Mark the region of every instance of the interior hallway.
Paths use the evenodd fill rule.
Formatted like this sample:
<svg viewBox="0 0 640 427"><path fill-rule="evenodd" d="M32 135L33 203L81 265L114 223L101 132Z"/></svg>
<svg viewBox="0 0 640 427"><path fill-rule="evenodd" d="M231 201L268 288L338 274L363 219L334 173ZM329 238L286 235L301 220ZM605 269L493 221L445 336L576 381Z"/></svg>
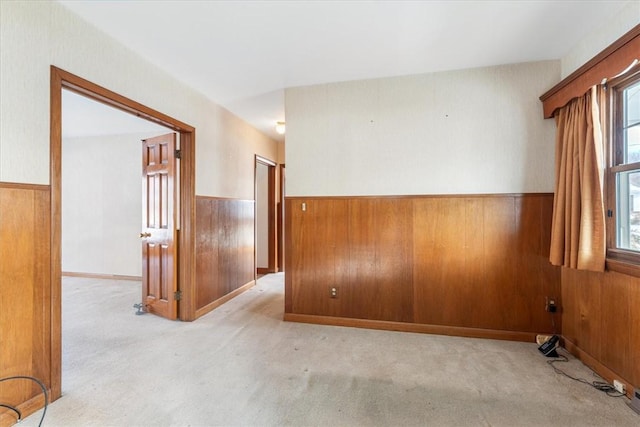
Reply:
<svg viewBox="0 0 640 427"><path fill-rule="evenodd" d="M594 389L555 374L535 344L336 327L283 322L283 274L263 276L254 287L193 323L173 322L149 314L136 317L132 305L140 301L139 282L64 277L63 284L63 397L49 406L43 426L65 426L350 425L456 425L526 426L531 425L598 426L638 426L640 418L625 405L626 398L612 398ZM560 368L591 381L599 378L573 357ZM22 422L21 426L37 426L41 410Z"/></svg>

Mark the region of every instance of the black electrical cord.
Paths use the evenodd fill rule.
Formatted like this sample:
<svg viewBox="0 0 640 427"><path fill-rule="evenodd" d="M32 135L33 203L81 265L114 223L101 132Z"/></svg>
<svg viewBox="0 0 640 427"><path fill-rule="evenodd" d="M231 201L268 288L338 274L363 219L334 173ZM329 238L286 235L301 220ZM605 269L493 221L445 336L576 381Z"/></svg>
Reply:
<svg viewBox="0 0 640 427"><path fill-rule="evenodd" d="M46 387L43 382L38 379L34 377L28 376L11 376L4 378L0 378L0 382L11 380L27 379L35 382L39 385L42 390L44 397L44 406L42 414L38 426L41 427L47 410L48 404L48 395ZM21 413L16 409L7 405L1 405L17 412L19 416L18 421L22 420L21 419Z"/></svg>
<svg viewBox="0 0 640 427"><path fill-rule="evenodd" d="M0 403L0 407L3 407L11 410L15 412L18 416L17 421L20 422L22 418L22 414L21 413L17 408L10 405Z"/></svg>
<svg viewBox="0 0 640 427"><path fill-rule="evenodd" d="M608 396L613 397L622 397L627 395L625 393L621 393L613 386L605 381L594 381L590 382L582 378L577 378L570 375L558 368L555 364L559 362L564 363L568 362L570 360L565 356L560 354L558 357L552 360L548 360L547 363L553 368L555 372L573 380L590 386L600 391L605 392Z"/></svg>

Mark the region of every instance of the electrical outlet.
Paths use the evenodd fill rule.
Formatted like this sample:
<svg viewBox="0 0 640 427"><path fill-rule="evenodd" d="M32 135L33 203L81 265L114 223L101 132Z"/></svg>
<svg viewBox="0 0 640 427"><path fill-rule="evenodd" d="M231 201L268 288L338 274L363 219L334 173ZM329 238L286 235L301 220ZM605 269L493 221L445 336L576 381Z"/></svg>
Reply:
<svg viewBox="0 0 640 427"><path fill-rule="evenodd" d="M624 383L614 379L613 381L613 385L616 390L620 393L624 394L625 392L625 387Z"/></svg>
<svg viewBox="0 0 640 427"><path fill-rule="evenodd" d="M553 297L545 297L545 311L552 313L555 313L557 310L556 299Z"/></svg>
<svg viewBox="0 0 640 427"><path fill-rule="evenodd" d="M331 287L330 290L330 298L337 298L338 296L338 288L336 287Z"/></svg>

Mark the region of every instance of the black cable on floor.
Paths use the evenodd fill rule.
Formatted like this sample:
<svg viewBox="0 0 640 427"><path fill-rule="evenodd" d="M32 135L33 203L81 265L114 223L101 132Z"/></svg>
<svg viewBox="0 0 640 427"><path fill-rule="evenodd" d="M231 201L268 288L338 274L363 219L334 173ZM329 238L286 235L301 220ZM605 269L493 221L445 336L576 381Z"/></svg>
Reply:
<svg viewBox="0 0 640 427"><path fill-rule="evenodd" d="M38 426L41 427L47 410L48 404L48 395L46 387L43 382L38 379L34 377L28 376L11 376L4 378L0 378L0 382L4 382L4 381L24 379L30 380L35 382L39 385L42 390L44 397L44 406L42 414ZM17 412L19 416L18 421L22 420L21 419L21 413L16 409L7 405L1 405Z"/></svg>
<svg viewBox="0 0 640 427"><path fill-rule="evenodd" d="M20 411L17 408L7 404L4 404L0 403L0 407L6 408L11 410L15 412L18 416L17 420L18 422L21 421L22 417L22 415Z"/></svg>
<svg viewBox="0 0 640 427"><path fill-rule="evenodd" d="M555 364L559 362L564 363L568 362L569 360L566 356L562 355L558 355L558 357L552 360L548 360L547 362L554 370L558 374L560 374L570 379L590 386L600 391L605 392L608 396L613 397L622 397L627 395L624 393L620 393L614 386L610 384L605 381L594 381L590 382L582 378L576 378L570 375L558 368Z"/></svg>

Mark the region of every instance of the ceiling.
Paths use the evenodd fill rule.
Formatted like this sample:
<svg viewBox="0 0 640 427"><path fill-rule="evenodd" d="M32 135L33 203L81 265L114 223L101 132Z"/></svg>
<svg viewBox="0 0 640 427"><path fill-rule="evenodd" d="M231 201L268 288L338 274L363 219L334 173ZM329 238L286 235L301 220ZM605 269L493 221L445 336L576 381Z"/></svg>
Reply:
<svg viewBox="0 0 640 427"><path fill-rule="evenodd" d="M167 0L161 1L59 0L68 8L179 80L231 111L274 139L283 140L274 130L275 122L284 120L284 88L341 81L375 78L561 58L587 34L621 10L630 1L524 1L263 1L209 1Z"/></svg>

